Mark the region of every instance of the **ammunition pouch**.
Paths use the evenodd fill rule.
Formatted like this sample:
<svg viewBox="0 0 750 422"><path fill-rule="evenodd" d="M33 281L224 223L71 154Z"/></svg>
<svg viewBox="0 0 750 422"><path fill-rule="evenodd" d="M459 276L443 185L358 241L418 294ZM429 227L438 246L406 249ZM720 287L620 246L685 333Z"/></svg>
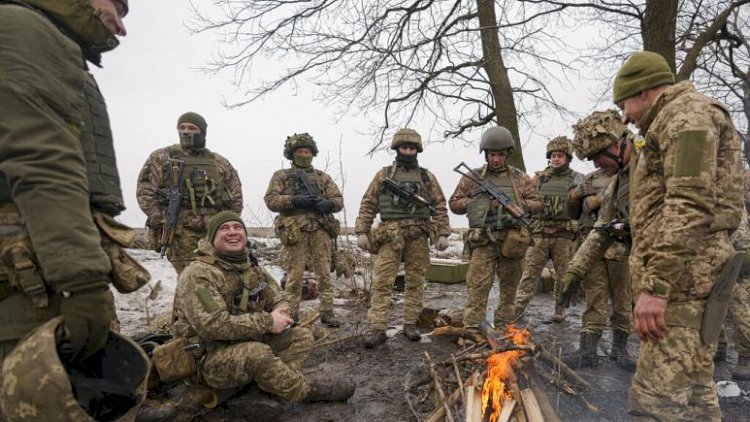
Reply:
<svg viewBox="0 0 750 422"><path fill-rule="evenodd" d="M150 273L123 249L132 245L135 235L135 230L118 222L112 217L106 214L94 213L94 220L100 232L101 238L101 246L110 259L112 267L111 277L113 286L121 293L130 293L137 290L150 280Z"/></svg>
<svg viewBox="0 0 750 422"><path fill-rule="evenodd" d="M33 257L30 247L30 239L26 236L19 236L16 242L12 242L0 251L0 258L2 262L8 269L7 277L11 288L15 289L22 292L31 299L35 308L45 308L49 306L49 297L47 291L47 286L43 279L40 271Z"/></svg>
<svg viewBox="0 0 750 422"><path fill-rule="evenodd" d="M196 355L191 351L185 350L189 343L188 338L183 337L179 337L155 347L152 352L152 362L161 381L167 383L187 379L197 374L198 367L196 360Z"/></svg>
<svg viewBox="0 0 750 422"><path fill-rule="evenodd" d="M371 253L376 254L384 244L388 243L392 244L394 250L398 251L403 250L405 243L404 234L398 222L400 220L396 220L392 223L384 222L377 227L371 230L370 235Z"/></svg>
<svg viewBox="0 0 750 422"><path fill-rule="evenodd" d="M284 246L290 246L299 242L302 238L301 229L295 218L279 215L274 220L274 230L276 235L280 240L281 244Z"/></svg>
<svg viewBox="0 0 750 422"><path fill-rule="evenodd" d="M520 259L524 257L527 249L531 244L531 237L529 231L523 227L519 229L510 229L505 231L505 236L500 247L500 254L504 257L510 259Z"/></svg>
<svg viewBox="0 0 750 422"><path fill-rule="evenodd" d="M321 218L319 222L321 229L328 233L331 238L334 239L340 234L341 228L341 224L339 220L334 217L330 214L326 214Z"/></svg>

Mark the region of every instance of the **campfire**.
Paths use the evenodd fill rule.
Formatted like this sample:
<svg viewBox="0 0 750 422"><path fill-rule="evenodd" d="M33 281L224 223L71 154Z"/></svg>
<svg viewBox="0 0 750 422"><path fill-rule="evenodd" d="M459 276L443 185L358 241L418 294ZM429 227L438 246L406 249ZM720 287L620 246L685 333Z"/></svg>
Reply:
<svg viewBox="0 0 750 422"><path fill-rule="evenodd" d="M592 411L599 411L587 402L580 393L590 388L590 384L544 347L533 343L532 334L526 329L508 325L500 332L485 322L480 327L481 335L474 332L465 332L461 327L445 326L433 329L432 336L454 336L459 340L466 339L471 340L471 344L463 343L463 348L442 361L436 361L425 351L426 369L420 373L410 374L404 386L406 400L417 420L432 422L442 421L493 422L525 421L532 422L556 422L560 419L540 385L544 383L552 385L581 401ZM418 417L417 407L423 409L431 403L434 407L427 418Z"/></svg>

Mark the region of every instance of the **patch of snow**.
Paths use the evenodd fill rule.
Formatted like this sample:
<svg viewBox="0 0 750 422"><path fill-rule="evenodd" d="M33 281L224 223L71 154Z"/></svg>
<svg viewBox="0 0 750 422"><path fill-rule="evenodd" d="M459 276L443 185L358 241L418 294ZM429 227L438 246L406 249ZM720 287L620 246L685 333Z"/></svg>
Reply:
<svg viewBox="0 0 750 422"><path fill-rule="evenodd" d="M718 395L720 397L737 397L741 395L742 391L736 382L730 381L720 381L716 383Z"/></svg>

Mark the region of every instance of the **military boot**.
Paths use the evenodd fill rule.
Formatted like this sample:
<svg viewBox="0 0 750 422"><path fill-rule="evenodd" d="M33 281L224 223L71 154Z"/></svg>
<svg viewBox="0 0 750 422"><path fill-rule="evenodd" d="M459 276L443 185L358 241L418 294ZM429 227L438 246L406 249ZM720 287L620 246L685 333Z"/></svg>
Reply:
<svg viewBox="0 0 750 422"><path fill-rule="evenodd" d="M581 333L580 340L579 349L567 356L562 357L563 362L573 369L578 369L588 367L593 367L598 366L597 350L599 341L601 337L601 333Z"/></svg>
<svg viewBox="0 0 750 422"><path fill-rule="evenodd" d="M216 396L210 388L204 386L194 385L186 385L185 388L180 390L173 399L176 403L177 415L171 422L190 422L197 416L205 412L207 408L212 408L216 405L211 403L216 400Z"/></svg>
<svg viewBox="0 0 750 422"><path fill-rule="evenodd" d="M308 380L309 390L303 401L308 403L317 402L344 402L354 395L356 388L354 382L349 379L326 377L317 376Z"/></svg>
<svg viewBox="0 0 750 422"><path fill-rule="evenodd" d="M415 324L404 324L403 329L403 334L410 340L414 341L418 341L422 338L421 337L420 333Z"/></svg>
<svg viewBox="0 0 750 422"><path fill-rule="evenodd" d="M364 346L369 349L370 349L375 347L386 342L386 335L385 330L372 329L365 335Z"/></svg>
<svg viewBox="0 0 750 422"><path fill-rule="evenodd" d="M320 311L320 319L321 323L327 326L332 328L336 328L340 327L340 322L334 315L333 311Z"/></svg>
<svg viewBox="0 0 750 422"><path fill-rule="evenodd" d="M556 304L554 314L551 319L553 322L558 323L564 321L566 313L565 312L565 308L561 306L557 305Z"/></svg>
<svg viewBox="0 0 750 422"><path fill-rule="evenodd" d="M161 403L148 399L139 407L135 420L137 422L169 422L175 419L177 415L177 410L173 403Z"/></svg>
<svg viewBox="0 0 750 422"><path fill-rule="evenodd" d="M715 363L716 362L726 362L727 358L727 344L728 343L724 342L725 343L719 342L713 359Z"/></svg>
<svg viewBox="0 0 750 422"><path fill-rule="evenodd" d="M734 369L731 372L733 380L744 381L750 381L750 355L742 355L742 354L738 356L738 362Z"/></svg>
<svg viewBox="0 0 750 422"><path fill-rule="evenodd" d="M627 350L627 342L629 335L627 332L619 330L613 330L612 333L613 337L612 342L612 346L610 355L611 359L615 361L618 366L632 373L634 373L636 369L636 364L635 360L631 358Z"/></svg>

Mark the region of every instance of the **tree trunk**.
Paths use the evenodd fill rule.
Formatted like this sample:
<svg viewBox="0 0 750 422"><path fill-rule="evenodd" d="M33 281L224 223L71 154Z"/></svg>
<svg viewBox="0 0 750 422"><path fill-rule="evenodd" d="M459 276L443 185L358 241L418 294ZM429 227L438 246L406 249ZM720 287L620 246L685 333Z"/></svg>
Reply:
<svg viewBox="0 0 750 422"><path fill-rule="evenodd" d="M484 61L484 68L489 79L491 90L494 100L494 110L497 123L510 131L516 144L515 151L508 159L508 164L526 171L519 136L517 112L514 101L513 92L508 75L507 69L504 65L499 39L499 34L493 0L477 0L478 13Z"/></svg>
<svg viewBox="0 0 750 422"><path fill-rule="evenodd" d="M641 21L644 50L659 53L664 57L671 68L672 72L676 74L675 44L676 36L676 19L678 7L678 0L647 0L643 20Z"/></svg>

